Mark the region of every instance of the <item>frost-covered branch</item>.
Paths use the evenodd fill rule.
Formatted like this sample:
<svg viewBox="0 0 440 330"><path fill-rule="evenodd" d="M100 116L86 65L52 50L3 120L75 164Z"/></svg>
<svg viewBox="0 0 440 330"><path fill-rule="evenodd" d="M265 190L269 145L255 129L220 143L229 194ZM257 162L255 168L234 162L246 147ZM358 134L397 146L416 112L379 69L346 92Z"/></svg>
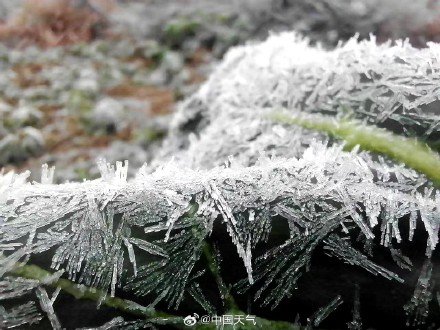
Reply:
<svg viewBox="0 0 440 330"><path fill-rule="evenodd" d="M185 229L196 226L198 234L185 243L197 260L205 237L209 236L215 219L221 216L248 272L250 284L254 279L252 268L252 247L270 233L270 214L279 213L290 223L295 244L309 244L296 240L295 208L307 205L319 205L322 211L313 216L303 213L303 219L317 236L309 235L306 240L320 241L346 221L352 221L368 239L373 238L372 228L377 225L379 213L389 214L384 220L390 226L383 226L384 245L388 245L392 236L401 239L397 223L405 215L419 213L430 236L428 248L434 249L438 240L438 194L434 191L430 197L416 192L401 192L381 186L374 182L374 175L363 159L354 153L345 153L338 147L329 148L318 143L310 147L301 159L275 160L262 159L258 165L249 168L238 166L202 171L177 168L170 164L148 175L141 170L136 179L128 183L125 177L126 167L118 164L116 172L101 164L103 178L99 180L58 185L24 183L24 175L3 175L0 188L3 192L0 213L2 220L0 241L9 254L1 269L2 273L7 272L12 265L27 255L53 251L52 266L55 270L64 267L71 278L90 286L110 289L112 297L122 275L124 256L129 255L135 277L142 277L144 265L139 267L140 252L153 256L142 260L159 260L157 266L166 262L172 256L167 253L167 243L177 242ZM148 242L148 233L162 232L163 241ZM199 207L190 220L185 216L193 202ZM190 271L195 259L185 271ZM135 255L132 249L139 249Z"/></svg>

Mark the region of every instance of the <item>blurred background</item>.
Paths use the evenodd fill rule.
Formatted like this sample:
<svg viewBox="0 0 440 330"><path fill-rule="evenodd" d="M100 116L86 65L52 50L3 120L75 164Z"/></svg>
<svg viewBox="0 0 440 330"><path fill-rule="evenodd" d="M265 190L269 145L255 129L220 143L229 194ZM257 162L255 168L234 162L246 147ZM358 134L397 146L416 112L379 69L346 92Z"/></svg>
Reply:
<svg viewBox="0 0 440 330"><path fill-rule="evenodd" d="M88 179L98 176L95 164L96 158L103 157L110 162L129 159L131 171L151 160L165 134L176 104L199 87L228 49L232 46L266 38L270 31L296 30L309 37L312 43L321 43L323 47L331 48L357 34L362 39L374 34L381 43L390 39L409 38L413 46L424 47L428 41L440 41L440 1L431 0L221 0L29 0L0 0L0 168L19 171L33 169L33 179L38 179L42 163L56 165L56 181Z"/></svg>

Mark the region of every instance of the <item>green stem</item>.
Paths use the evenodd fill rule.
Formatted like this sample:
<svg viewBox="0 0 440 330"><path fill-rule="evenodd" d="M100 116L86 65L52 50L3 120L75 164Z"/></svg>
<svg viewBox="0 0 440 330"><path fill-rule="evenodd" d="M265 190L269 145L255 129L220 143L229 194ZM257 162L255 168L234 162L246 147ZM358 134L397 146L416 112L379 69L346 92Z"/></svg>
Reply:
<svg viewBox="0 0 440 330"><path fill-rule="evenodd" d="M110 297L102 290L88 287L78 284L66 279L61 278L47 285L54 287L59 287L66 292L78 299L86 299L100 302L109 307L115 308L130 314L148 319L156 318L161 319L172 319L171 322L178 322L182 323L182 318L142 306L134 302L116 297ZM18 276L24 278L42 281L43 279L53 275L53 274L35 265L26 265L22 263L18 263L16 268L8 273L11 275Z"/></svg>
<svg viewBox="0 0 440 330"><path fill-rule="evenodd" d="M221 276L219 266L217 262L213 256L213 252L211 246L207 242L203 242L203 253L207 261L208 266L215 279L221 295L224 299L227 311L231 311L233 310L238 311L239 309L235 301L228 288L224 282Z"/></svg>
<svg viewBox="0 0 440 330"><path fill-rule="evenodd" d="M69 280L60 278L56 281L46 284L53 287L59 287L67 293L78 299L86 299L100 302L106 306L118 309L127 313L153 321L159 324L167 324L177 329L188 329L183 322L183 318L142 306L134 302L116 297L108 297L105 292L99 289L91 288L73 282ZM249 321L244 324L230 326L226 325L223 329L245 330L266 329L289 330L298 330L302 328L298 325L282 321L274 321L256 317L255 320L255 325ZM17 263L17 267L7 273L14 276L41 281L54 274L35 265L28 265L21 263ZM239 310L221 278L218 271L218 268L210 266L211 271L215 271L216 280L224 295L229 306L228 313L236 315L246 315ZM198 323L192 329L212 330L217 329L216 323L203 324ZM207 244L204 247L205 256L210 259L210 265L216 264L210 250Z"/></svg>
<svg viewBox="0 0 440 330"><path fill-rule="evenodd" d="M208 267L215 279L221 295L224 299L227 310L238 309L234 299L226 285L223 280L220 273L220 268L217 261L213 256L212 246L204 240L202 243L202 251L207 261ZM197 212L199 206L196 202L192 201L189 211L183 216L186 217L193 218ZM198 237L199 235L197 231L193 230L193 236Z"/></svg>
<svg viewBox="0 0 440 330"><path fill-rule="evenodd" d="M440 156L426 145L413 138L405 137L397 135L386 130L355 121L347 120L339 120L335 118L312 115L299 115L295 116L279 112L275 112L270 115L270 119L283 123L294 124L308 129L320 131L326 133L331 136L345 140L345 148L349 150L358 145L363 149L382 154L402 163L411 168L425 175L433 182L435 186L440 187Z"/></svg>

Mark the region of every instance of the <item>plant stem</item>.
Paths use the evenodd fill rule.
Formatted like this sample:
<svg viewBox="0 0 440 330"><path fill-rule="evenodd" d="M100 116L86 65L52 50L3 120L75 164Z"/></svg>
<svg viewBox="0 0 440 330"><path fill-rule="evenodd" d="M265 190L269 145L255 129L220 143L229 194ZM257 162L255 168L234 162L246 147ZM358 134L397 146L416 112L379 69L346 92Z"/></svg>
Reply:
<svg viewBox="0 0 440 330"><path fill-rule="evenodd" d="M116 297L108 297L105 292L99 289L91 288L73 282L69 280L60 278L56 281L46 284L53 287L59 287L66 292L78 299L86 299L96 301L110 307L118 309L127 313L153 321L158 324L166 324L178 329L187 329L183 322L183 318L142 306L134 302ZM289 330L298 330L301 328L298 324L294 324L282 321L274 321L256 317L255 320L255 325L251 322L239 325L224 326L224 329L245 330L266 329ZM228 303L228 313L244 315L238 308L219 274L217 266L211 266L216 264L207 244L204 247L204 252L209 260L211 271L215 271L216 280L222 293ZM54 274L35 265L26 265L22 263L17 263L17 267L7 274L19 277L41 281ZM208 324L196 324L192 329L209 330L218 329L215 323Z"/></svg>
<svg viewBox="0 0 440 330"><path fill-rule="evenodd" d="M173 322L182 322L182 318L142 306L134 302L116 297L109 297L103 290L87 287L83 285L75 283L67 279L61 278L47 285L54 287L59 287L66 292L78 299L86 299L96 301L110 307L115 308L133 315L146 318L170 319L171 317ZM53 274L35 265L26 265L22 263L18 263L16 268L10 271L9 274L24 278L37 280L41 281Z"/></svg>
<svg viewBox="0 0 440 330"><path fill-rule="evenodd" d="M238 308L233 297L230 292L223 280L220 273L220 268L218 262L213 255L213 249L210 243L209 243L204 240L202 243L202 251L207 261L208 268L214 277L218 287L221 295L225 302L225 306L227 310L238 310ZM191 218L196 214L199 206L196 202L191 202L191 206L189 211L183 216ZM197 237L198 235L197 231L193 231L193 235Z"/></svg>
<svg viewBox="0 0 440 330"><path fill-rule="evenodd" d="M225 302L225 306L228 311L233 310L239 311L239 309L235 301L228 288L221 277L220 270L217 260L215 260L211 246L207 242L203 242L203 248L202 246L204 256L207 260L208 266L215 279L221 295Z"/></svg>
<svg viewBox="0 0 440 330"><path fill-rule="evenodd" d="M363 149L382 154L402 163L411 168L425 175L433 182L435 186L440 187L440 156L426 145L413 138L400 136L386 130L368 125L357 121L347 120L339 120L333 117L327 117L312 115L299 115L295 116L280 112L275 112L270 115L270 119L283 123L294 124L308 129L320 131L326 133L331 136L345 140L345 149L349 150L358 145Z"/></svg>

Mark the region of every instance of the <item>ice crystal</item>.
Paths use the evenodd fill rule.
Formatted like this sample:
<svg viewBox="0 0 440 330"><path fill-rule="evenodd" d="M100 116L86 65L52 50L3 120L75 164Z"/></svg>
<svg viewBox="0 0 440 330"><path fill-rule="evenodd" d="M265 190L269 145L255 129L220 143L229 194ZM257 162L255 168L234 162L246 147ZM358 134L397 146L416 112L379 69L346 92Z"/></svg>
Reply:
<svg viewBox="0 0 440 330"><path fill-rule="evenodd" d="M361 266L371 273L375 275L380 275L388 279L393 279L398 281L403 283L403 281L399 276L392 272L368 260L366 256L361 253L357 251L347 242L339 237L335 235L331 234L325 241L326 245L324 249L328 250L330 255L333 255L337 257L350 264Z"/></svg>
<svg viewBox="0 0 440 330"><path fill-rule="evenodd" d="M14 328L28 324L38 323L38 321L42 318L39 313L34 303L31 301L24 304L14 307L7 311L3 306L0 306L0 323L7 328Z"/></svg>
<svg viewBox="0 0 440 330"><path fill-rule="evenodd" d="M308 321L309 321L308 329L313 329L312 325L313 326L319 326L322 321L326 318L343 303L341 296L337 296L330 302L326 305L317 310L311 317Z"/></svg>
<svg viewBox="0 0 440 330"><path fill-rule="evenodd" d="M16 279L5 277L0 283L0 300L4 300L6 299L24 295L30 292L39 285L39 282L35 280L23 279Z"/></svg>
<svg viewBox="0 0 440 330"><path fill-rule="evenodd" d="M407 325L419 325L424 324L427 317L429 313L429 305L433 298L433 288L435 283L431 277L432 275L432 264L430 259L427 259L423 266L415 288L414 293L410 301L403 307L408 317L407 321Z"/></svg>
<svg viewBox="0 0 440 330"><path fill-rule="evenodd" d="M49 297L46 290L42 287L38 287L36 291L37 297L38 297L40 301L40 305L43 311L46 313L49 320L51 324L53 329L57 330L61 329L61 325L57 317L53 308L53 302Z"/></svg>
<svg viewBox="0 0 440 330"><path fill-rule="evenodd" d="M400 268L404 269L411 270L413 265L410 259L404 255L402 253L399 249L390 248L391 255L393 259L397 264Z"/></svg>
<svg viewBox="0 0 440 330"><path fill-rule="evenodd" d="M122 317L117 317L115 318L101 326L93 328L82 328L77 330L108 330L113 329L118 326L122 326L125 323Z"/></svg>
<svg viewBox="0 0 440 330"><path fill-rule="evenodd" d="M355 285L354 303L352 311L353 317L352 321L348 323L347 324L349 330L361 330L362 328L362 324L360 312L360 292L359 294L360 289L358 284Z"/></svg>

